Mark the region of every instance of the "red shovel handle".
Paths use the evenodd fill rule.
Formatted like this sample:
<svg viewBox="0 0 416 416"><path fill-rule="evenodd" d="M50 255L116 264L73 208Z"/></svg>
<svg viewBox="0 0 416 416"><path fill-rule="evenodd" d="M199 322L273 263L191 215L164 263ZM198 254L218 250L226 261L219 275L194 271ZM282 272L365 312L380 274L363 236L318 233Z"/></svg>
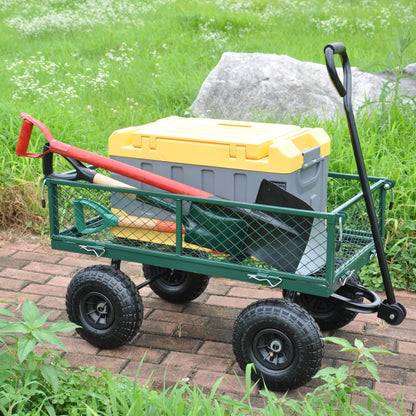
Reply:
<svg viewBox="0 0 416 416"><path fill-rule="evenodd" d="M27 151L30 139L33 128L33 124L30 122L24 119L21 129L18 141L16 148L16 154L20 156L25 156L27 155Z"/></svg>
<svg viewBox="0 0 416 416"><path fill-rule="evenodd" d="M24 119L19 136L18 141L16 148L16 154L19 156L24 156L33 157L37 158L42 156L47 153L37 154L31 153L27 153L28 148L34 124L28 119Z"/></svg>
<svg viewBox="0 0 416 416"><path fill-rule="evenodd" d="M100 155L60 142L54 138L46 126L26 113L19 115L24 119L16 150L16 154L20 156L39 157L51 152L72 158L121 175L172 193L208 198L213 197L213 194L204 191L193 187L156 174ZM49 150L41 154L27 153L28 146L34 124L39 127L49 143Z"/></svg>

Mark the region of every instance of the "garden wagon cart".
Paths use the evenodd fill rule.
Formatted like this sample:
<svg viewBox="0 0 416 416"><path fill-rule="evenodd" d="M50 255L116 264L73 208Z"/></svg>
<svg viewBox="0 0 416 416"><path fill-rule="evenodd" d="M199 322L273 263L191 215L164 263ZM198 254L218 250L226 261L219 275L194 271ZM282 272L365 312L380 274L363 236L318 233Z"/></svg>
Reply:
<svg viewBox="0 0 416 416"><path fill-rule="evenodd" d="M261 378L271 390L293 389L306 383L320 368L323 355L322 329L337 329L351 322L358 313L376 313L389 324L398 325L405 319L406 309L395 300L382 246L387 193L395 185L390 179L367 177L351 109L351 74L345 47L335 42L325 48L326 61L331 80L344 100L359 176L334 173L328 174L327 210L315 210L303 201L268 180L262 181L255 203L220 199L208 192L164 178L118 161L108 159L56 141L44 125L26 114L16 151L18 155L42 156L49 203L52 248L110 258L111 265L92 266L82 270L73 278L68 288L66 302L69 318L80 325L79 334L94 345L105 348L114 348L129 342L139 330L143 317L143 310L139 290L147 284L162 298L170 302L183 303L193 300L203 293L211 276L224 277L283 289L284 299L268 299L255 302L243 310L234 324L232 345L237 361L242 368L252 362L256 369L254 377ZM387 297L383 302L378 295L362 286L357 273L375 253L378 257ZM138 189L103 174L82 162L155 186L169 192ZM28 154L27 150L33 125L40 127L48 141L42 154ZM141 262L146 280L137 286L121 270L121 261ZM53 172L53 153L62 154L75 169L62 175ZM341 55L345 86L339 80L334 63L334 54ZM301 267L306 252L313 266Z"/></svg>

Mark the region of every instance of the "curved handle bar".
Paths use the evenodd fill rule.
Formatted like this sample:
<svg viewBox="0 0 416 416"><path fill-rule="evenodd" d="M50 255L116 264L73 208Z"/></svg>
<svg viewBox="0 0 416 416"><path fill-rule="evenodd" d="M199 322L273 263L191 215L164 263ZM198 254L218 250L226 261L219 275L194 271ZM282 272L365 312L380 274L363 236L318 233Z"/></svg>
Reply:
<svg viewBox="0 0 416 416"><path fill-rule="evenodd" d="M28 148L33 128L33 123L30 121L25 119L23 122L16 147L16 154L19 156L40 157L45 155L47 153L37 154L31 153L27 153Z"/></svg>
<svg viewBox="0 0 416 416"><path fill-rule="evenodd" d="M344 108L347 120L352 146L363 191L363 195L368 215L378 259L380 269L387 298L389 304L395 304L395 297L384 250L384 246L379 229L378 220L374 205L365 165L351 102L352 90L352 80L351 69L345 46L341 43L337 42L326 45L324 49L326 64L329 76L339 94L343 99ZM334 62L334 54L339 54L342 62L344 84L340 81Z"/></svg>
<svg viewBox="0 0 416 416"><path fill-rule="evenodd" d="M341 97L350 96L351 88L351 70L349 61L345 45L339 42L335 42L329 44L325 46L324 50L326 62L326 66L331 80L334 86ZM334 59L334 54L339 54L342 62L344 81L344 85L340 80L335 66Z"/></svg>

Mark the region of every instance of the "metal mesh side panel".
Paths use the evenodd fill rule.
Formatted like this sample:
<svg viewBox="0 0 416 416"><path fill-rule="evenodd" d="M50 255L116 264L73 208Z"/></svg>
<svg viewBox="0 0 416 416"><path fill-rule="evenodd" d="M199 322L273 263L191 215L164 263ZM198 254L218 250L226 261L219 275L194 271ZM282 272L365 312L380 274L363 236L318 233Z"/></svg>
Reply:
<svg viewBox="0 0 416 416"><path fill-rule="evenodd" d="M254 206L247 208L227 206L210 200L194 202L166 194L157 194L156 204L138 195L126 194L86 185L81 187L58 183L53 203L54 212L52 230L62 238L74 238L93 244L111 243L123 247L136 247L154 252L165 252L217 261L251 265L262 268L272 268L291 273L320 276L325 274L328 246L328 219L330 212L361 192L358 181L335 178L330 178L328 186L328 214L323 213L306 215L304 211L286 210L263 211ZM344 218L342 227L336 223L334 247L328 247L335 252L335 267L339 268L353 259L373 244L369 222L363 198L359 198L341 210ZM381 216L380 190L373 191L374 203ZM122 198L123 203L114 208L114 197ZM182 217L176 215L178 206L182 211ZM169 209L163 209L164 203Z"/></svg>

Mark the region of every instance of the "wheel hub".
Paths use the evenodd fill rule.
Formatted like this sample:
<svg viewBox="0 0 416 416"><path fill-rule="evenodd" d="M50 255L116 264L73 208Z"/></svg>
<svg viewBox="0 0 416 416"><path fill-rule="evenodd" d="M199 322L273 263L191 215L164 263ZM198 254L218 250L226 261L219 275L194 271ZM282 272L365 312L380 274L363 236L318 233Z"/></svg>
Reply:
<svg viewBox="0 0 416 416"><path fill-rule="evenodd" d="M271 370L281 370L289 366L292 362L294 358L294 345L288 336L279 330L271 328L260 330L253 339L253 350L254 356L259 364Z"/></svg>
<svg viewBox="0 0 416 416"><path fill-rule="evenodd" d="M97 311L97 313L102 314L106 314L107 312L107 307L105 303L103 301L102 303L98 304L96 309Z"/></svg>
<svg viewBox="0 0 416 416"><path fill-rule="evenodd" d="M273 340L270 345L270 348L273 353L277 353L281 351L282 349L282 345L280 341L278 340Z"/></svg>
<svg viewBox="0 0 416 416"><path fill-rule="evenodd" d="M82 299L80 303L81 312L81 316L85 319L88 325L96 329L100 329L101 330L109 328L113 324L115 316L113 306L111 302L103 293L95 292L88 292Z"/></svg>
<svg viewBox="0 0 416 416"><path fill-rule="evenodd" d="M170 269L165 274L161 275L160 280L163 284L165 284L169 286L173 286L177 287L183 284L186 279L186 273L178 270Z"/></svg>

